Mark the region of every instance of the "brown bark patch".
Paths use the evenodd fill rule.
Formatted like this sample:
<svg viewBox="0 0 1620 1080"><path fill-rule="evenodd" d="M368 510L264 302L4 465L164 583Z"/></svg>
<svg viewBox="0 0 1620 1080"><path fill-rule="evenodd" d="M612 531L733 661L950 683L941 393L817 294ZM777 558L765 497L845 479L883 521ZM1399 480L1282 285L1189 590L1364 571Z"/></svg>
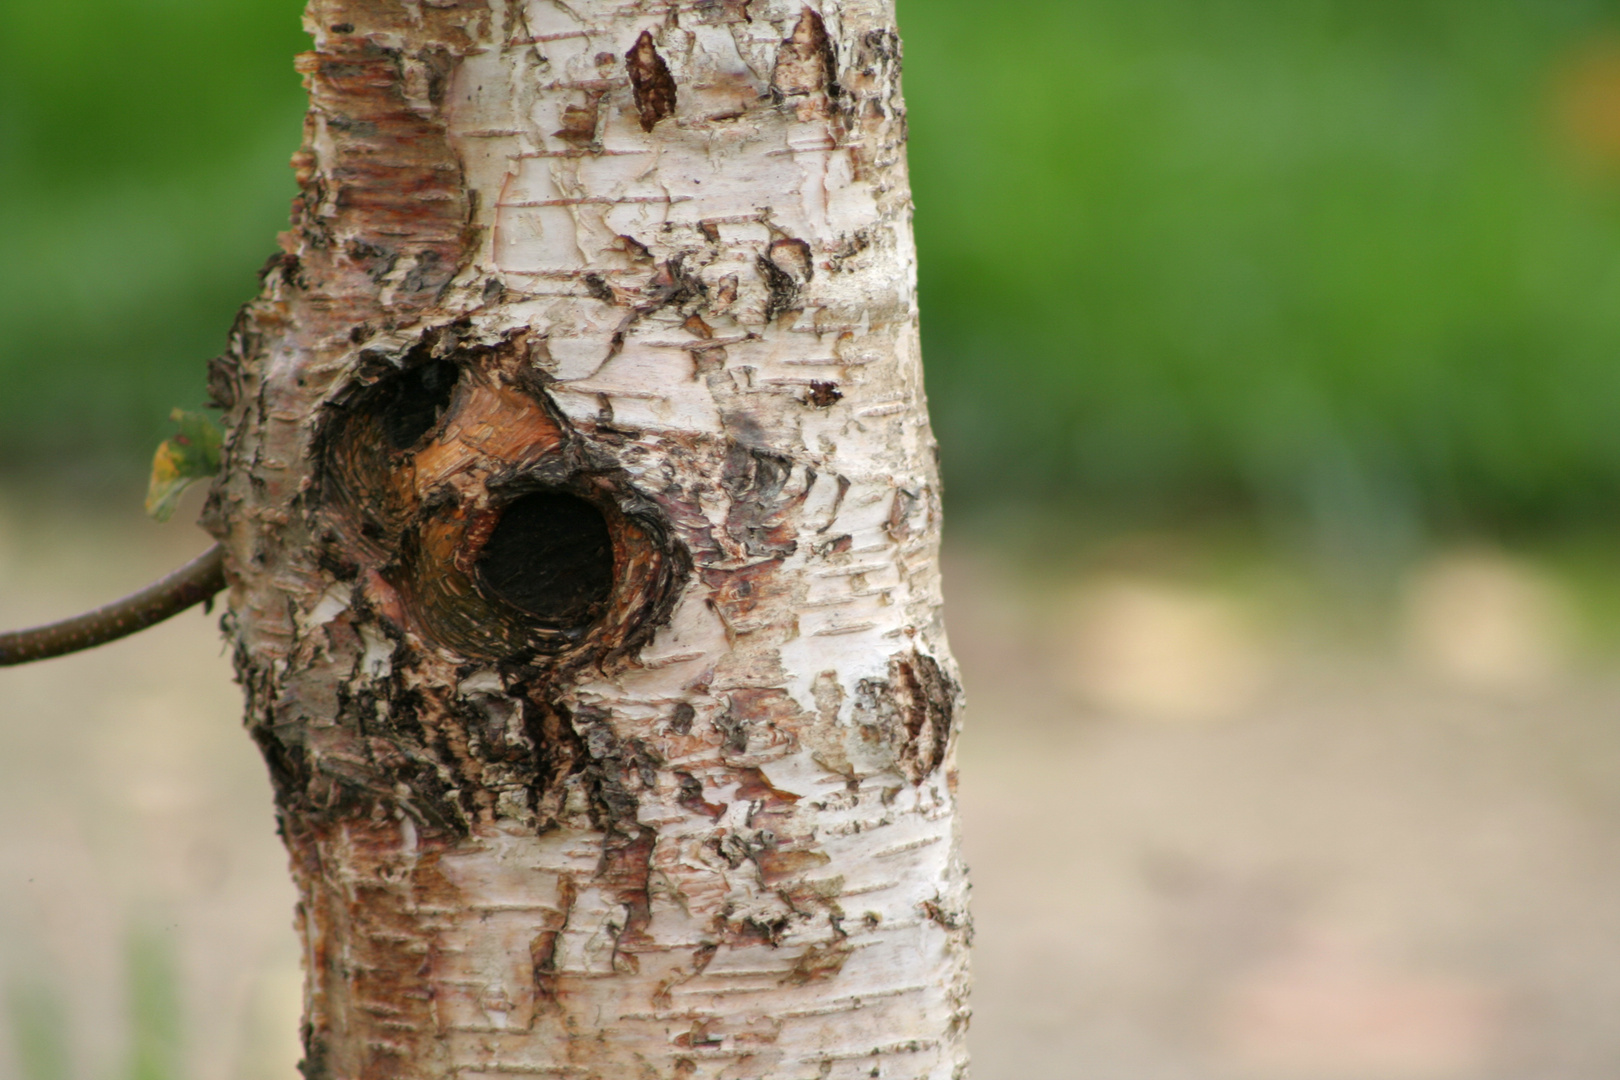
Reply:
<svg viewBox="0 0 1620 1080"><path fill-rule="evenodd" d="M739 770L739 784L736 795L740 799L752 802L774 802L788 804L797 803L801 797L796 794L782 790L771 784L763 770L756 767ZM734 702L738 695L733 695Z"/></svg>
<svg viewBox="0 0 1620 1080"><path fill-rule="evenodd" d="M698 0L697 11L700 17L706 21L715 23L752 22L752 16L750 10L753 0Z"/></svg>
<svg viewBox="0 0 1620 1080"><path fill-rule="evenodd" d="M674 1037L673 1044L683 1049L699 1049L722 1046L724 1042L723 1038L711 1032L711 1028L718 1025L718 1020L700 1020L694 1022L690 1029Z"/></svg>
<svg viewBox="0 0 1620 1080"><path fill-rule="evenodd" d="M821 851L807 850L758 851L753 857L760 870L762 880L768 887L775 886L827 865L831 862L830 856Z"/></svg>
<svg viewBox="0 0 1620 1080"><path fill-rule="evenodd" d="M792 735L805 717L790 695L784 690L769 688L735 690L729 693L729 707L715 719L715 724L723 736L723 749L732 754L744 754L754 742L777 745ZM777 799L786 796L782 801L793 801L798 798L772 788L756 770L747 770L740 777L744 786L757 798Z"/></svg>
<svg viewBox="0 0 1620 1080"><path fill-rule="evenodd" d="M746 618L778 596L781 587L777 580L784 561L778 557L735 569L706 569L702 572L703 580L711 590L710 602L728 623L735 623Z"/></svg>
<svg viewBox="0 0 1620 1080"><path fill-rule="evenodd" d="M966 908L946 904L937 899L921 902L920 908L925 917L949 933L960 933L964 935L970 946L973 938L973 925L971 914Z"/></svg>
<svg viewBox="0 0 1620 1080"><path fill-rule="evenodd" d="M398 822L351 820L339 832L308 828L308 822L292 822L285 833L302 897L301 918L312 963L311 1005L306 1019L304 1075L312 1080L339 1077L378 1078L397 1075L402 1062L432 1062L436 1056L437 1019L434 1001L420 990L435 932L418 913L421 909L443 909L457 903L458 891L437 869L438 846L408 852ZM341 845L350 871L336 882L324 876L322 852ZM377 1036L363 1041L348 1036L370 1028Z"/></svg>
<svg viewBox="0 0 1620 1080"><path fill-rule="evenodd" d="M548 1002L554 1002L556 997L556 949L561 930L549 929L537 934L530 946L530 957L533 981L537 999Z"/></svg>
<svg viewBox="0 0 1620 1080"><path fill-rule="evenodd" d="M449 141L439 108L457 59L447 48L431 47L407 54L365 40L343 37L297 59L312 99L305 148L295 159L300 188L293 215L306 279L320 282L324 294L348 297L354 306L334 308L334 322L343 327L357 323L385 299L390 307L419 308L429 304L454 274L467 247L470 204L459 160Z"/></svg>
<svg viewBox="0 0 1620 1080"><path fill-rule="evenodd" d="M920 501L919 495L904 489L896 489L885 525L885 530L896 543L901 543L910 538L915 531L911 518L914 511Z"/></svg>
<svg viewBox="0 0 1620 1080"><path fill-rule="evenodd" d="M566 105L562 111L561 119L562 125L553 135L577 146L586 146L595 142L602 91L586 91L584 103Z"/></svg>
<svg viewBox="0 0 1620 1080"><path fill-rule="evenodd" d="M818 408L829 408L844 396L835 383L827 381L811 381L807 395L807 403Z"/></svg>
<svg viewBox="0 0 1620 1080"><path fill-rule="evenodd" d="M833 46L821 16L805 5L791 35L782 43L772 75L772 88L782 95L798 95L835 91L836 60Z"/></svg>
<svg viewBox="0 0 1620 1080"><path fill-rule="evenodd" d="M577 780L576 774L583 766L587 753L586 747L567 716L546 699L547 688L543 684L534 688L536 692L528 694L523 706L524 728L534 752L534 776L529 788L529 801L537 827L543 830L553 826L564 817L569 785ZM519 687L514 690L526 690L531 688Z"/></svg>
<svg viewBox="0 0 1620 1080"><path fill-rule="evenodd" d="M814 945L810 946L796 958L793 968L782 980L788 985L799 986L833 977L840 973L845 963L854 951L853 947L842 942L822 946Z"/></svg>
<svg viewBox="0 0 1620 1080"><path fill-rule="evenodd" d="M644 131L651 132L659 121L674 114L676 106L676 86L666 63L656 50L650 33L644 30L625 57L641 125Z"/></svg>
<svg viewBox="0 0 1620 1080"><path fill-rule="evenodd" d="M888 679L864 679L857 686L854 715L866 738L887 745L901 771L913 784L919 784L943 764L949 744L958 689L934 658L916 651L891 658Z"/></svg>
<svg viewBox="0 0 1620 1080"><path fill-rule="evenodd" d="M690 812L717 820L724 814L726 809L724 805L709 802L705 799L702 783L689 773L682 772L675 774L679 787L678 804Z"/></svg>

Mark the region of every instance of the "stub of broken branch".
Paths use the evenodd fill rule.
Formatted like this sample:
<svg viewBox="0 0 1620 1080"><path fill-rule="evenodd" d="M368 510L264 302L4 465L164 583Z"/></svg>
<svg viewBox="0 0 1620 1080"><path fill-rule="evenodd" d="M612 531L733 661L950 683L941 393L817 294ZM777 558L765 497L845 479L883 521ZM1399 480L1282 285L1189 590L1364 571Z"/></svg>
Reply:
<svg viewBox="0 0 1620 1080"><path fill-rule="evenodd" d="M160 580L120 600L72 618L33 628L0 634L0 666L16 665L85 650L129 635L167 619L214 596L225 587L223 549L217 543L202 554Z"/></svg>

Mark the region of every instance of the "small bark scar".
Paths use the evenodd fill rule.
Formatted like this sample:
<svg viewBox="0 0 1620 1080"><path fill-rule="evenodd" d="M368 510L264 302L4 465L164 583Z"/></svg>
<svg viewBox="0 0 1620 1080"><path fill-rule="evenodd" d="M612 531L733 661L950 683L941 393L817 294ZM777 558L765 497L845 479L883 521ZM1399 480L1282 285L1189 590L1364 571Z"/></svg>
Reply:
<svg viewBox="0 0 1620 1080"><path fill-rule="evenodd" d="M864 679L858 683L854 718L872 742L885 745L897 768L916 786L944 764L952 735L959 688L934 657L913 651L890 658L888 679Z"/></svg>
<svg viewBox="0 0 1620 1080"><path fill-rule="evenodd" d="M643 31L634 45L625 55L641 125L644 131L651 132L659 121L674 114L676 106L676 85L665 61L657 52L649 32Z"/></svg>
<svg viewBox="0 0 1620 1080"><path fill-rule="evenodd" d="M821 16L806 5L790 37L783 42L773 73L772 84L778 93L785 95L801 95L835 91L836 62L833 47Z"/></svg>

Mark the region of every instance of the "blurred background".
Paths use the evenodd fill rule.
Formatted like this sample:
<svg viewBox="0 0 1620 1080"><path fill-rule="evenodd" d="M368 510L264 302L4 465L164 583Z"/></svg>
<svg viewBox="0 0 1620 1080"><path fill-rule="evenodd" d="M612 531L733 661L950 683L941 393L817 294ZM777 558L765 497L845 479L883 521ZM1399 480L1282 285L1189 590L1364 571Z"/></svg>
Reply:
<svg viewBox="0 0 1620 1080"><path fill-rule="evenodd" d="M961 786L978 917L975 1073L981 1080L1314 1080L1611 1080L1620 1073L1620 46L1620 0L901 0L929 387L947 478L949 622L971 700ZM64 615L140 585L207 544L182 518L161 528L140 516L145 472L170 407L201 404L204 370L285 222L303 101L289 58L304 47L297 0L0 0L0 614L5 627ZM293 1077L299 978L288 887L263 780L210 618L195 614L99 652L0 674L0 1077L19 1080L242 1080Z"/></svg>

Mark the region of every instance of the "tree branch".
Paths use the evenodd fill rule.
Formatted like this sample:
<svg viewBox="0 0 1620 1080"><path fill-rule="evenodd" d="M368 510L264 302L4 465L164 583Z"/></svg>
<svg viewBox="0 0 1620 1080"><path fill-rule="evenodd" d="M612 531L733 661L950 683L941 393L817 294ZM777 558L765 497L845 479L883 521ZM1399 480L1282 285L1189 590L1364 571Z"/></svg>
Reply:
<svg viewBox="0 0 1620 1080"><path fill-rule="evenodd" d="M0 666L15 665L88 649L131 634L162 621L208 599L224 588L223 549L217 544L177 570L134 594L76 617L29 629L0 634Z"/></svg>

